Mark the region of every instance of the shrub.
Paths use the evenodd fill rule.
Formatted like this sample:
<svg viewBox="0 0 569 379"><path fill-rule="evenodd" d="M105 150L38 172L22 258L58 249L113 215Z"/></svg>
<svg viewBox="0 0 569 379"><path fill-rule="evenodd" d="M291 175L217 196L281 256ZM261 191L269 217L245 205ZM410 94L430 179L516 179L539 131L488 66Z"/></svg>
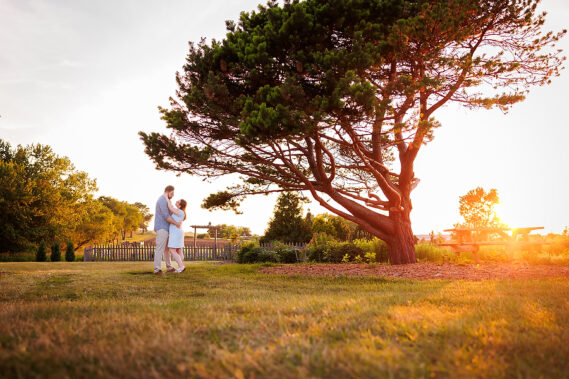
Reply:
<svg viewBox="0 0 569 379"><path fill-rule="evenodd" d="M254 242L243 243L237 254L237 263L243 264L242 263L247 263L245 262L244 262L245 256L248 252L250 252L257 247L259 246L254 243Z"/></svg>
<svg viewBox="0 0 569 379"><path fill-rule="evenodd" d="M345 243L337 243L329 244L326 249L324 253L324 261L330 263L341 263L346 255L345 261L352 262L356 260L356 257L360 256L359 260L364 254L364 250L360 248L352 243L347 242Z"/></svg>
<svg viewBox="0 0 569 379"><path fill-rule="evenodd" d="M57 262L61 261L61 255L60 244L57 242L55 242L51 248L51 255L50 260L53 262Z"/></svg>
<svg viewBox="0 0 569 379"><path fill-rule="evenodd" d="M308 247L324 247L328 245L328 244L336 242L336 239L328 234L324 232L318 232L320 233L315 233L312 238L308 245Z"/></svg>
<svg viewBox="0 0 569 379"><path fill-rule="evenodd" d="M279 262L279 257L276 252L273 252L269 251L259 248L260 251L258 252L257 259L255 262L250 262L253 263L264 263L268 262L277 263Z"/></svg>
<svg viewBox="0 0 569 379"><path fill-rule="evenodd" d="M371 240L361 239L357 239L352 242L366 253L374 253L375 257L374 262L389 263L388 252L388 247L386 243L378 238L375 238Z"/></svg>
<svg viewBox="0 0 569 379"><path fill-rule="evenodd" d="M75 261L74 245L73 242L69 241L68 241L66 246L66 250L65 259L67 262L71 262Z"/></svg>
<svg viewBox="0 0 569 379"><path fill-rule="evenodd" d="M307 250L306 252L308 261L317 262L326 262L325 253L329 246L330 245L336 243L336 239L328 234L324 232L313 233L313 237L307 246Z"/></svg>
<svg viewBox="0 0 569 379"><path fill-rule="evenodd" d="M44 262L47 261L47 250L45 242L42 241L39 246L36 253L36 261L40 262Z"/></svg>
<svg viewBox="0 0 569 379"><path fill-rule="evenodd" d="M281 247L277 249L275 251L278 257L280 263L296 263L297 261L297 255L298 253L296 249L289 247Z"/></svg>
<svg viewBox="0 0 569 379"><path fill-rule="evenodd" d="M242 264L251 263L255 263L258 259L258 255L259 253L256 248L255 250L243 252L239 255L241 259L237 262Z"/></svg>
<svg viewBox="0 0 569 379"><path fill-rule="evenodd" d="M248 243L243 245L237 254L237 262L241 264L252 263L260 263L271 262L275 263L279 262L279 256L274 252L268 251L258 246L254 243Z"/></svg>
<svg viewBox="0 0 569 379"><path fill-rule="evenodd" d="M307 248L307 257L308 261L317 262L324 262L324 253L326 249L326 246L313 246Z"/></svg>
<svg viewBox="0 0 569 379"><path fill-rule="evenodd" d="M365 254L364 258L366 262L371 264L372 263L376 262L376 253L373 253L369 252Z"/></svg>

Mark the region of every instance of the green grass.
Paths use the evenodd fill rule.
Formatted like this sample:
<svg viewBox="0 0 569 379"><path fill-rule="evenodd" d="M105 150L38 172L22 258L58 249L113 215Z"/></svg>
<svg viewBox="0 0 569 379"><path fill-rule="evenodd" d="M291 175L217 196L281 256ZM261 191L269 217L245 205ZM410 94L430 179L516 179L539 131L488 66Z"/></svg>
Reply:
<svg viewBox="0 0 569 379"><path fill-rule="evenodd" d="M137 234L133 234L133 237L126 237L124 241L131 242L139 242L154 238L156 236L155 232L151 231L146 231L148 232ZM123 241L121 240L120 239L119 243Z"/></svg>
<svg viewBox="0 0 569 379"><path fill-rule="evenodd" d="M271 377L286 378L309 377L569 377L569 279L484 281L425 281L348 277L325 278L272 276L258 273L256 265L214 265L210 263L189 263L186 273L159 277L149 275L152 263L0 263L0 377L219 377Z"/></svg>

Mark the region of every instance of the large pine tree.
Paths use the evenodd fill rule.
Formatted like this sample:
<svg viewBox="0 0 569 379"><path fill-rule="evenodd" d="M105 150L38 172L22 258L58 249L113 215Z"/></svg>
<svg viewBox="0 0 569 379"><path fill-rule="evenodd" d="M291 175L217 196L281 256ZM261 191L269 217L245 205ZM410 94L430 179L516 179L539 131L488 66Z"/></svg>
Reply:
<svg viewBox="0 0 569 379"><path fill-rule="evenodd" d="M204 206L226 209L236 207L245 196L280 191L304 191L330 212L356 223L365 231L387 242L392 265L416 262L411 224L411 192L418 183L413 164L422 146L432 139L435 128L440 125L435 118L438 109L449 103L461 104L469 108L499 108L503 110L522 100L532 86L546 84L559 73L563 58L553 46L566 32L555 33L544 31L545 15L535 11L540 0L364 0L342 1L333 0L279 1L273 0L256 12L242 13L238 23L227 22L228 33L223 40L191 44L186 63L177 77L179 89L169 109L161 109L170 133L141 133L148 154L160 168L212 178L237 173L244 182L207 198Z"/></svg>
<svg viewBox="0 0 569 379"><path fill-rule="evenodd" d="M300 243L309 241L311 237L311 231L307 224L303 218L302 199L298 193L290 192L284 192L279 195L272 219L270 220L268 229L266 230L265 235L261 238L261 242L268 242L275 241Z"/></svg>

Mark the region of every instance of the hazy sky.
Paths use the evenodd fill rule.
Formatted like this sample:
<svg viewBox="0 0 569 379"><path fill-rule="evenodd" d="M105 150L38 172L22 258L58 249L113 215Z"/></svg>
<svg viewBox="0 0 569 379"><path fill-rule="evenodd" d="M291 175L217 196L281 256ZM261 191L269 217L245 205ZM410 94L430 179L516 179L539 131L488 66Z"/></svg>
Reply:
<svg viewBox="0 0 569 379"><path fill-rule="evenodd" d="M181 69L187 52L187 41L198 41L201 37L221 39L225 34L225 20L238 18L240 11L254 10L259 0L225 1L172 0L168 1L132 0L101 1L71 0L34 1L20 0L0 0L0 137L13 145L36 143L49 144L60 155L68 156L77 167L97 179L99 193L131 202L142 201L154 209L154 203L166 184L173 184L177 190L176 196L188 200L189 220L186 224L227 223L248 226L256 233L262 233L272 213L275 196L260 196L247 200L243 205L244 215L235 215L231 212L210 212L200 208L201 201L208 194L224 187L231 179L217 181L213 185L187 175L179 176L157 170L145 154L137 131L166 131L156 106L167 106L169 97L175 94L175 72ZM435 115L443 124L436 132L434 141L422 149L416 162L415 174L422 181L413 194L414 210L412 216L416 235L441 230L458 221L458 197L475 187L496 188L502 200L499 210L505 222L513 226L545 226L548 231L560 232L569 222L569 123L567 114L569 110L569 74L566 70L550 86L534 88L526 101L517 105L506 115L498 111L470 111L449 106ZM569 26L569 2L565 0L544 0L540 8L549 12L547 28L558 31ZM569 54L569 41L567 37L558 45ZM323 211L319 206L310 205L314 214Z"/></svg>

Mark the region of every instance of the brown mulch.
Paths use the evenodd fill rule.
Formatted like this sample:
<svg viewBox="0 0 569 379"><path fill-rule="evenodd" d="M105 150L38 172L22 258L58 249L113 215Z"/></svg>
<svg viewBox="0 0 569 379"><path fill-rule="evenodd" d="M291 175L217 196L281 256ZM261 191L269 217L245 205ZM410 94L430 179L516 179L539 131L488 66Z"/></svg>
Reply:
<svg viewBox="0 0 569 379"><path fill-rule="evenodd" d="M265 267L259 270L264 273L273 274L298 275L327 276L373 276L393 278L418 279L422 280L435 279L456 279L473 280L496 279L533 279L559 277L569 278L569 267L565 266L543 265L532 265L512 263L482 263L478 265L474 264L457 264L417 263L419 264L390 266L381 264L370 265L364 264L320 264L292 265Z"/></svg>

